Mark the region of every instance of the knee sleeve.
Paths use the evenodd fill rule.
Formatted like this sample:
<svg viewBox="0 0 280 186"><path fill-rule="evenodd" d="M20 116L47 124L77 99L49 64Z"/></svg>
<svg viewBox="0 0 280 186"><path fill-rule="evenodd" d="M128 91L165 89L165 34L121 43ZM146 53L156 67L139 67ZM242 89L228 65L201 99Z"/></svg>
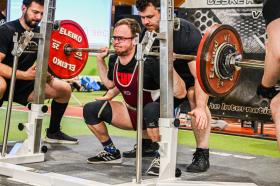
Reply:
<svg viewBox="0 0 280 186"><path fill-rule="evenodd" d="M147 128L158 128L158 124L160 115L160 104L157 102L153 102L146 104L143 109L143 117Z"/></svg>
<svg viewBox="0 0 280 186"><path fill-rule="evenodd" d="M83 116L86 124L90 125L94 125L99 123L103 121L109 123L111 123L112 119L112 109L110 104L108 101L100 100L96 100L98 101L91 102L86 104L83 109Z"/></svg>

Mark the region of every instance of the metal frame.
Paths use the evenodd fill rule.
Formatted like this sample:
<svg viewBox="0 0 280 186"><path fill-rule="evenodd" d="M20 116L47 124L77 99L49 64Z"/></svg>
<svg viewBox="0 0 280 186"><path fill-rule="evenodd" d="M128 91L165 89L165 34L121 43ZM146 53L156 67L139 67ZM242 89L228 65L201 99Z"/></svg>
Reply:
<svg viewBox="0 0 280 186"><path fill-rule="evenodd" d="M136 178L135 182L138 184L140 184L142 180L142 143L143 123L143 91L142 93L143 87L144 68L143 51L143 47L141 43L139 43L139 35L137 35L137 46L136 59L138 63L138 87L137 106L137 137L136 166ZM142 39L145 40L145 39L146 38Z"/></svg>
<svg viewBox="0 0 280 186"><path fill-rule="evenodd" d="M38 50L43 52L38 52L37 62L38 60L36 75L34 91L34 101L31 106L28 117L28 123L24 124L24 128L28 135L27 139L22 143L17 143L13 148L10 153L6 156L6 146L8 138L9 127L10 123L10 111L12 106L14 86L15 80L15 75L17 67L18 56L22 53L25 47L23 49L19 47L19 52L15 51L14 58L14 65L12 77L12 83L10 87L10 91L9 100L6 117L5 132L3 140L2 156L0 158L0 162L9 162L18 164L40 162L44 161L44 155L41 151L41 133L43 118L43 110L45 95L45 89L48 66L48 61L50 42L50 35L53 28L54 17L55 9L55 0L45 0L44 11L48 13L43 18L42 23L40 29L40 34L36 34L35 37L39 38L39 46ZM17 50L17 43L16 38L14 38L15 46L15 50Z"/></svg>
<svg viewBox="0 0 280 186"><path fill-rule="evenodd" d="M174 10L174 4L173 0L161 0L161 11L160 32L163 37L160 41L160 75L161 79L160 84L160 113L159 128L161 137L160 148L160 171L159 180L175 180L175 177L177 146L178 128L175 127L173 123L174 121L174 116L173 89L173 42Z"/></svg>
<svg viewBox="0 0 280 186"><path fill-rule="evenodd" d="M10 10L11 4L11 0L6 0L7 5L6 8L6 18L7 22L10 21Z"/></svg>

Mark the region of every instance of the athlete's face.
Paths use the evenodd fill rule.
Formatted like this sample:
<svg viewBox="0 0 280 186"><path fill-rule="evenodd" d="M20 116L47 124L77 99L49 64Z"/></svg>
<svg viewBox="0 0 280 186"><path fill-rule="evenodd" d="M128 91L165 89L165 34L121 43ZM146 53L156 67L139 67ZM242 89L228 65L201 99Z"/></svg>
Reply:
<svg viewBox="0 0 280 186"><path fill-rule="evenodd" d="M29 7L26 7L24 4L22 7L23 17L26 25L31 28L35 28L40 22L42 20L43 14L44 6L41 5L37 3L34 2L33 1Z"/></svg>
<svg viewBox="0 0 280 186"><path fill-rule="evenodd" d="M139 13L139 14L141 18L142 24L146 27L148 31L159 31L160 14L160 12L151 4L145 8L144 11L140 12Z"/></svg>
<svg viewBox="0 0 280 186"><path fill-rule="evenodd" d="M133 50L135 46L134 39L131 32L130 28L126 25L121 25L116 27L115 28L113 34L112 42L115 49L115 53L119 56L123 56L127 55Z"/></svg>

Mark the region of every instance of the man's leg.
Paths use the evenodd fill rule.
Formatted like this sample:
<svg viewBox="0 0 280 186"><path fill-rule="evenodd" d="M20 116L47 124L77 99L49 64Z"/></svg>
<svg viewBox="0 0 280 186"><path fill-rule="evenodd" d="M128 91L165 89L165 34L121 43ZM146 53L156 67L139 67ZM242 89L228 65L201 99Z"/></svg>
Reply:
<svg viewBox="0 0 280 186"><path fill-rule="evenodd" d="M206 129L200 130L197 129L194 123L196 119L192 119L192 127L196 141L196 147L197 145L196 151L194 154L193 160L191 164L187 167L187 171L190 172L201 172L208 171L206 170L210 167L209 158L209 146L208 148L209 143L209 139L211 127L210 124L211 119L211 115L210 111L207 106L206 110L207 112L208 121L208 125ZM196 107L194 89L193 87L189 88L189 89L187 94L191 109L192 110Z"/></svg>
<svg viewBox="0 0 280 186"><path fill-rule="evenodd" d="M45 93L45 98L48 99L53 98L51 105L51 112L49 128L48 127L45 141L49 143L59 143L72 144L76 144L78 143L78 139L71 137L67 135L61 131L61 121L69 102L71 95L71 88L69 84L61 80L56 79L52 79L49 83L46 84ZM33 99L34 92L32 92L29 97L27 101L32 101Z"/></svg>
<svg viewBox="0 0 280 186"><path fill-rule="evenodd" d="M7 86L6 82L4 78L0 76L0 99L2 99L7 88Z"/></svg>
<svg viewBox="0 0 280 186"><path fill-rule="evenodd" d="M279 36L280 28L280 18L277 19L269 23L267 27L268 43L267 41L265 61L264 74L262 80L262 86L267 87L274 87L279 79L280 73L280 34ZM280 102L280 97L279 92L272 100L270 106L272 111L272 115L274 122L276 125L276 132L278 144L278 148L280 151L280 106L279 108Z"/></svg>
<svg viewBox="0 0 280 186"><path fill-rule="evenodd" d="M149 136L153 141L160 141L159 134L159 128L160 108L160 103L158 102L153 102L146 104L143 110L143 115L146 127L149 134ZM159 144L158 146L157 142L153 142L152 145L153 149L155 149L154 152L155 150L154 157L155 157L148 168L146 172L146 174L150 175L157 176L159 175L160 163L160 155L158 151L155 151L158 148ZM178 168L176 168L175 175L175 177L180 177L181 175L181 170Z"/></svg>
<svg viewBox="0 0 280 186"><path fill-rule="evenodd" d="M145 126L143 130L142 145L142 156L145 157L153 157L157 154L157 150L156 146L157 146L150 138L147 133L146 127ZM143 125L149 121L146 120L151 120L151 117L148 116L156 115L154 116L158 119L155 120L158 120L159 116L159 103L158 106L158 112L157 114L157 109L153 110L148 108L147 105L152 105L150 104L156 103L157 105L157 102L152 102L154 103L149 103L144 107L143 114L143 118L145 122ZM123 152L123 157L130 158L134 158L136 157L136 153L137 145L135 144L133 149L132 150Z"/></svg>
<svg viewBox="0 0 280 186"><path fill-rule="evenodd" d="M2 106L3 100L2 99L7 88L7 86L6 82L4 78L0 76L0 108Z"/></svg>
<svg viewBox="0 0 280 186"><path fill-rule="evenodd" d="M271 102L270 107L272 111L272 115L274 122L276 125L276 132L278 147L279 152L280 150L280 93L278 93L278 95L273 98Z"/></svg>
<svg viewBox="0 0 280 186"><path fill-rule="evenodd" d="M107 127L104 122L111 124L116 127L127 130L132 130L133 128L128 111L126 107L123 103L119 102L111 101L100 100L88 103L84 106L83 113L85 121L88 127L101 143L105 149L95 156L88 159L88 163L121 163L121 156L120 151L116 148L111 139L108 133Z"/></svg>
<svg viewBox="0 0 280 186"><path fill-rule="evenodd" d="M143 117L145 122L144 124L149 132L149 134L150 138L156 141L159 141L158 137L159 127L160 109L160 103L156 102L153 102L146 104L143 110ZM146 174L154 176L158 176L159 175L160 163L160 156L158 152L157 152L155 153L154 154L154 158L155 157L148 168L146 172Z"/></svg>
<svg viewBox="0 0 280 186"><path fill-rule="evenodd" d="M279 36L280 28L280 18L273 21L268 25L267 29L268 41L266 47L266 54L265 59L264 74L262 80L262 85L266 87L270 87L275 86L279 78L280 74L280 34Z"/></svg>

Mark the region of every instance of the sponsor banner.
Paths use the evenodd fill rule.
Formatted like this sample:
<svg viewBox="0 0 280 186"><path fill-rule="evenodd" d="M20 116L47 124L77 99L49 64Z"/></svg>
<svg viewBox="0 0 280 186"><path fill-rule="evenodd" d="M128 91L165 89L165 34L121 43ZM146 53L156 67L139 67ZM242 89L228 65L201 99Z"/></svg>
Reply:
<svg viewBox="0 0 280 186"><path fill-rule="evenodd" d="M243 58L248 59L264 60L265 51L266 33L265 22L262 15L262 4L254 4L253 0L186 0L184 4L178 9L178 16L191 22L204 34L207 29L208 28L215 24L225 24L233 26L237 31L242 41L244 51L243 54ZM224 97L218 97L212 98L208 105L213 116L228 117L237 118L242 120L261 121L272 121L271 112L268 106L260 107L253 106L255 103L256 90L261 81L263 71L258 69L254 69L242 68L238 84L231 93Z"/></svg>
<svg viewBox="0 0 280 186"><path fill-rule="evenodd" d="M254 0L185 0L185 2L179 7L184 8L243 8L262 7L262 4L256 4L255 5Z"/></svg>
<svg viewBox="0 0 280 186"><path fill-rule="evenodd" d="M227 117L236 118L243 120L252 121L264 121L262 122L272 121L270 108L266 107L255 107L251 105L242 105L227 103L223 101L219 102L220 101L213 101L208 104L208 106L213 116Z"/></svg>
<svg viewBox="0 0 280 186"><path fill-rule="evenodd" d="M199 0L193 1L193 6L186 6L186 8L178 8L178 17L180 17L188 20L191 22L203 33L210 27L215 24L227 24L233 26L237 31L242 41L244 52L243 58L262 60L264 59L265 47L266 36L265 27L265 22L262 15L262 7L255 7L245 6L241 8L231 7L233 8L219 7L220 8L208 6L207 3L202 6L202 2L206 2L207 0Z"/></svg>

